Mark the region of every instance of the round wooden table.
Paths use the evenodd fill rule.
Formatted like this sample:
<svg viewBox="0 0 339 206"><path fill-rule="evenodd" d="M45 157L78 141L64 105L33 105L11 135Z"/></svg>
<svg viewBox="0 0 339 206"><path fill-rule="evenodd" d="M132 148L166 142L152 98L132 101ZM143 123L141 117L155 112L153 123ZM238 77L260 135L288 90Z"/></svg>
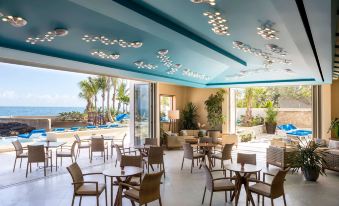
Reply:
<svg viewBox="0 0 339 206"><path fill-rule="evenodd" d="M242 168L241 164L227 164L229 165L225 165L225 169L230 171L235 172L237 178L236 183L236 189L234 193L233 192L232 201L235 197L235 205L238 205L239 198L242 186L243 185L244 185L246 192L247 197L251 202L254 206L255 205L252 197L248 189L248 178L249 178L251 174L256 173L262 170L261 167L255 166L257 165L245 164Z"/></svg>
<svg viewBox="0 0 339 206"><path fill-rule="evenodd" d="M131 180L132 176L142 174L143 172L143 168L129 166L123 168L119 167L114 167L107 169L106 168L103 172L104 177L105 175L105 183L107 188L106 179L106 177L109 177L111 182L111 206L113 206L113 180L114 176L116 178L118 183L123 182L128 184ZM116 195L116 199L115 200L114 205L119 205L119 200L122 194L122 191L120 191L119 192L120 188L117 193ZM126 179L121 179L124 178Z"/></svg>
<svg viewBox="0 0 339 206"><path fill-rule="evenodd" d="M206 165L206 155L209 162L209 167L211 170L214 165L213 166L213 162L210 155L211 151L211 149L215 147L216 145L217 147L217 144L211 143L199 143L195 145L198 147L203 148L204 156L202 163L203 161ZM199 168L203 167L202 166L201 163Z"/></svg>

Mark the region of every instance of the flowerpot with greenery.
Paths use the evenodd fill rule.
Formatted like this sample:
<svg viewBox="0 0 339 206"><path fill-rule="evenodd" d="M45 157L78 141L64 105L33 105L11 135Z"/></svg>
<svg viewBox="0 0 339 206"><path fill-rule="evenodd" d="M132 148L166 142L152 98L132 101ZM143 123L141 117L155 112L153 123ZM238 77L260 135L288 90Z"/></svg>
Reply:
<svg viewBox="0 0 339 206"><path fill-rule="evenodd" d="M208 122L211 128L212 129L208 131L209 136L211 137L215 137L215 138L220 136L220 130L218 130L224 122L225 121L225 117L222 112L222 104L224 101L224 96L227 92L223 89L221 89L216 92L216 94L211 94L208 99L204 102L208 115L207 114Z"/></svg>
<svg viewBox="0 0 339 206"><path fill-rule="evenodd" d="M272 101L267 101L266 106L266 113L265 122L266 132L269 134L274 134L276 129L277 124L277 120L276 120L278 112L276 110L273 105Z"/></svg>
<svg viewBox="0 0 339 206"><path fill-rule="evenodd" d="M333 133L331 135L331 139L337 140L338 142L339 138L339 118L335 118L335 119L331 121L331 123L330 127L328 131L329 134L329 132Z"/></svg>
<svg viewBox="0 0 339 206"><path fill-rule="evenodd" d="M198 120L199 116L197 112L198 108L198 107L191 102L189 102L184 108L181 112L182 129L197 129L198 127Z"/></svg>
<svg viewBox="0 0 339 206"><path fill-rule="evenodd" d="M297 146L297 150L295 154L294 155L289 158L291 158L290 162L291 162L292 171L297 172L300 168L303 173L306 180L309 181L317 181L319 174L324 175L325 173L323 169L324 168L326 163L324 159L324 155L322 151L320 150L316 150L321 146L312 140L306 140L302 141L300 138L299 141L300 142Z"/></svg>

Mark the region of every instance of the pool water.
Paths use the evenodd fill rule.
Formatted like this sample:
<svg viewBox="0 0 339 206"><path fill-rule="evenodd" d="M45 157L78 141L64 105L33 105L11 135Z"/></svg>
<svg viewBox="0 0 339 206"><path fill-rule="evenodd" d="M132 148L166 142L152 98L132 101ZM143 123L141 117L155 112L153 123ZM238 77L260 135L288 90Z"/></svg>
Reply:
<svg viewBox="0 0 339 206"><path fill-rule="evenodd" d="M0 146L5 146L12 145L12 142L16 140L18 140L22 143L33 142L33 140L31 139L26 139L14 137L0 137Z"/></svg>

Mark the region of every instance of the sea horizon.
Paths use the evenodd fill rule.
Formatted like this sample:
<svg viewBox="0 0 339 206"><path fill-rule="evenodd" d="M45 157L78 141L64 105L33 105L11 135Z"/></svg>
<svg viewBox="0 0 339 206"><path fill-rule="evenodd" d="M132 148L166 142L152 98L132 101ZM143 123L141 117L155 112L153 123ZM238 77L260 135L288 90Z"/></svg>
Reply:
<svg viewBox="0 0 339 206"><path fill-rule="evenodd" d="M65 107L59 106L61 107L41 106L0 106L0 116L56 116L60 114L58 113L65 112L70 112L75 111L80 112L84 112L85 108L86 107Z"/></svg>

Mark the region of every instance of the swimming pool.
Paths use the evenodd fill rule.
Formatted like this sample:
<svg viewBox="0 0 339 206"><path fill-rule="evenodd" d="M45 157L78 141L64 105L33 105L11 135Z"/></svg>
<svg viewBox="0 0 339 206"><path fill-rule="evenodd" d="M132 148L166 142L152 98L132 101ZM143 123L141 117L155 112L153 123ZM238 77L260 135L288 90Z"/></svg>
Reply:
<svg viewBox="0 0 339 206"><path fill-rule="evenodd" d="M0 146L5 146L12 145L12 142L16 140L18 140L22 143L33 142L33 140L31 139L26 139L14 137L0 137Z"/></svg>

